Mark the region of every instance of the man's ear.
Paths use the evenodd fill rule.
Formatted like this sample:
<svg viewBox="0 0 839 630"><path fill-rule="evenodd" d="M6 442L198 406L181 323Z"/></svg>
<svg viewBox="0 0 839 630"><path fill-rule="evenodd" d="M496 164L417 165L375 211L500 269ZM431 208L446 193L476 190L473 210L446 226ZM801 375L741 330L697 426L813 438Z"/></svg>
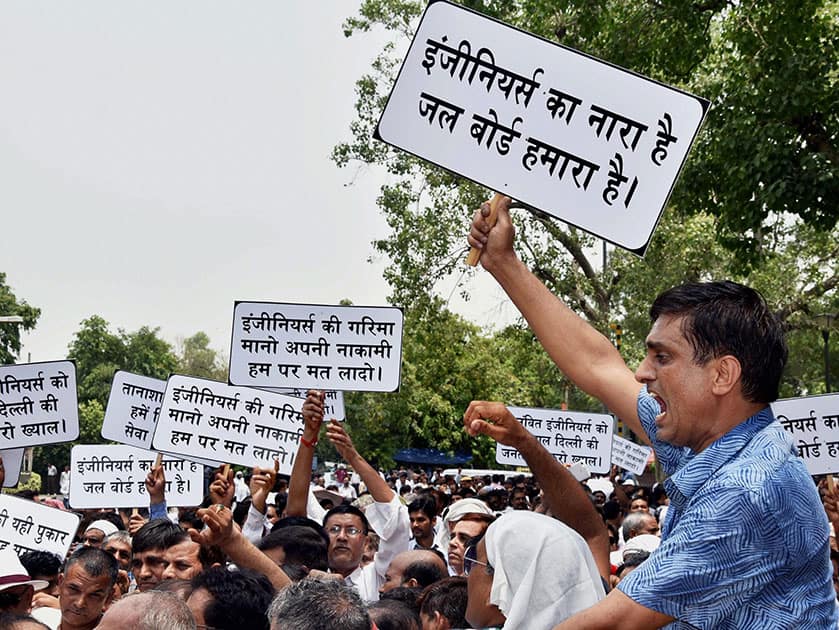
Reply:
<svg viewBox="0 0 839 630"><path fill-rule="evenodd" d="M737 386L740 381L742 370L739 360L735 357L731 355L725 355L715 360L716 364L714 374L714 379L712 385L712 392L716 395L725 395L731 392Z"/></svg>
<svg viewBox="0 0 839 630"><path fill-rule="evenodd" d="M405 587L414 588L418 587L420 586L416 579L414 578L409 578L408 580L403 582L401 586Z"/></svg>

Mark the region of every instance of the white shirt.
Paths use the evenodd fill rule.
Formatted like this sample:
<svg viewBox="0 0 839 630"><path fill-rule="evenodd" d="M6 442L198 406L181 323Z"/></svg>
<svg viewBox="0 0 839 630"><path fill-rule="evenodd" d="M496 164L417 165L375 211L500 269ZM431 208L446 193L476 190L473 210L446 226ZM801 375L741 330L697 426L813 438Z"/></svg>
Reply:
<svg viewBox="0 0 839 630"><path fill-rule="evenodd" d="M366 602L379 601L379 587L385 582L384 576L393 558L400 553L408 550L411 535L409 514L406 505L401 502L396 493L388 503L376 502L369 505L364 512L370 526L380 537L379 549L375 555L373 562L356 568L351 574L344 579L345 583L356 588L361 598ZM308 503L308 517L322 523L326 512L310 491Z"/></svg>

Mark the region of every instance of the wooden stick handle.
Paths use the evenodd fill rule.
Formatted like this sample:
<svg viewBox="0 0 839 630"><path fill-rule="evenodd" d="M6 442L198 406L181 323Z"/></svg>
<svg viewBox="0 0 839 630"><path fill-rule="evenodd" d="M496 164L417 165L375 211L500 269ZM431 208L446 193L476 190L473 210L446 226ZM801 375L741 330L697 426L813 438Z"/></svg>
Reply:
<svg viewBox="0 0 839 630"><path fill-rule="evenodd" d="M497 220L498 207L504 197L500 194L496 193L489 203L490 205L490 214L485 218L491 228L495 225ZM476 266L480 259L483 250L472 247L466 259L466 264L470 266Z"/></svg>
<svg viewBox="0 0 839 630"><path fill-rule="evenodd" d="M158 453L154 464L154 468L161 466L163 457L163 453Z"/></svg>
<svg viewBox="0 0 839 630"><path fill-rule="evenodd" d="M221 469L222 478L226 480L228 476L230 468L230 464L224 464Z"/></svg>
<svg viewBox="0 0 839 630"><path fill-rule="evenodd" d="M828 489L832 494L834 491L834 480L833 475L831 472L827 477L827 483Z"/></svg>

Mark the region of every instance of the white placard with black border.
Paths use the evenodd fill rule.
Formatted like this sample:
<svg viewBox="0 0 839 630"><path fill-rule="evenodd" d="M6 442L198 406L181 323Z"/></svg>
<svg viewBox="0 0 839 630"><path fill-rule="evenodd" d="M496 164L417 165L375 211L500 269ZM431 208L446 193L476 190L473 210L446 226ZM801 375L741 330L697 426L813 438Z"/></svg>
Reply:
<svg viewBox="0 0 839 630"><path fill-rule="evenodd" d="M303 399L251 388L234 386L206 379L174 375L168 381L153 441L154 449L185 456L248 466L273 467L275 458L279 463L279 473L290 474L303 430L302 407Z"/></svg>
<svg viewBox="0 0 839 630"><path fill-rule="evenodd" d="M640 445L616 435L613 438L612 452L611 459L612 463L637 475L641 475L645 472L647 463L650 455L652 451L651 447Z"/></svg>
<svg viewBox="0 0 839 630"><path fill-rule="evenodd" d="M0 549L13 548L18 555L31 551L47 551L55 554L64 559L74 539L81 517L73 512L51 507L32 501L0 493Z"/></svg>
<svg viewBox="0 0 839 630"><path fill-rule="evenodd" d="M521 30L445 0L433 0L427 6L375 131L377 138L636 253L644 253L707 111L708 101Z"/></svg>
<svg viewBox="0 0 839 630"><path fill-rule="evenodd" d="M323 390L324 396L324 421L332 419L342 422L346 419L343 391L334 390ZM290 388L269 388L269 390L278 393L305 399L309 390Z"/></svg>
<svg viewBox="0 0 839 630"><path fill-rule="evenodd" d="M0 366L0 449L4 449L59 443L75 440L79 435L78 406L75 364L71 361L60 361Z"/></svg>
<svg viewBox="0 0 839 630"><path fill-rule="evenodd" d="M229 377L231 384L254 387L337 390L346 391L395 391L399 388L402 344L403 316L401 309L392 307L335 306L258 302L236 302L234 310Z"/></svg>
<svg viewBox="0 0 839 630"><path fill-rule="evenodd" d="M778 400L770 405L779 422L791 435L794 443L810 474L817 475L839 472L839 393Z"/></svg>
<svg viewBox="0 0 839 630"><path fill-rule="evenodd" d="M149 507L149 498L144 481L155 463L157 453L124 445L77 445L71 449L71 469L69 503L75 509L90 509L119 507ZM203 501L203 467L197 463L166 455L161 463L166 481L165 490L166 503L170 506L197 506Z"/></svg>
<svg viewBox="0 0 839 630"><path fill-rule="evenodd" d="M592 473L608 473L610 468L614 420L611 415L585 412L535 408L509 407L510 411L523 426L539 440L555 459L561 463L570 465L580 461ZM527 466L526 462L517 449L498 443L496 450L496 463L517 466Z"/></svg>

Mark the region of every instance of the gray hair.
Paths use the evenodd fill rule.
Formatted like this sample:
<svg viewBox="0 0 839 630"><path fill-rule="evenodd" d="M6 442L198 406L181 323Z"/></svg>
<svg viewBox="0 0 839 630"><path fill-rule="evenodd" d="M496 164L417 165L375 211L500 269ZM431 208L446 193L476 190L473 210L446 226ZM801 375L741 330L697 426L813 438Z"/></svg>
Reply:
<svg viewBox="0 0 839 630"><path fill-rule="evenodd" d="M132 542L131 536L129 532L123 530L119 530L115 532L106 536L103 540L103 546L108 542L116 540L117 541L121 541L126 543L130 546Z"/></svg>
<svg viewBox="0 0 839 630"><path fill-rule="evenodd" d="M271 630L310 630L314 628L321 630L370 630L372 626L366 607L355 589L347 586L341 581L330 579L326 580L304 579L285 588L274 598L267 612L267 616L271 624Z"/></svg>
<svg viewBox="0 0 839 630"><path fill-rule="evenodd" d="M159 591L149 591L145 592L135 592L123 597L112 605L109 610L120 609L128 609L136 615L130 620L132 630L196 630L196 623L189 609L184 601L171 593Z"/></svg>
<svg viewBox="0 0 839 630"><path fill-rule="evenodd" d="M656 518L647 512L630 512L624 519L621 527L624 541L629 540L632 530L637 530L643 527L644 521L650 518L654 519Z"/></svg>

